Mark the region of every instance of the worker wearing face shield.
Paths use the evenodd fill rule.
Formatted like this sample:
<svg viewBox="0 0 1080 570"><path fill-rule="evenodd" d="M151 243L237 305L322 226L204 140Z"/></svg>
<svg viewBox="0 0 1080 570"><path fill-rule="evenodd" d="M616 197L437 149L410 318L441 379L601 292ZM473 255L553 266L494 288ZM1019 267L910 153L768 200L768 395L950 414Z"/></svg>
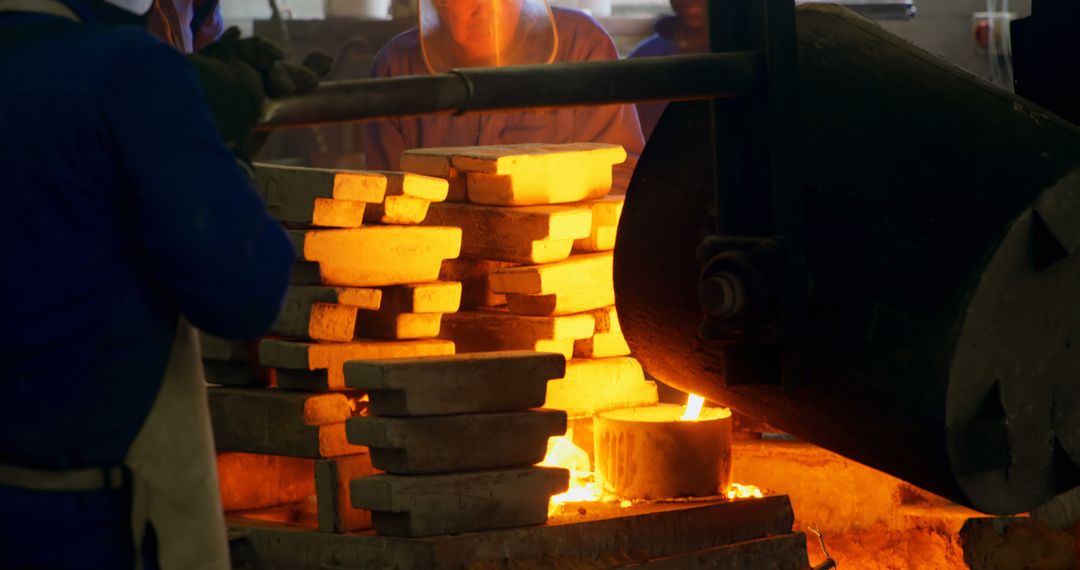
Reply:
<svg viewBox="0 0 1080 570"><path fill-rule="evenodd" d="M419 0L419 26L392 39L378 54L371 73L375 78L445 72L454 68L616 59L618 54L610 37L592 18L578 11L549 7L544 0ZM368 124L365 138L366 168L398 170L400 153L408 148L528 143L600 142L623 145L628 154L628 160L614 169L613 192L624 193L644 144L633 105L610 105L602 106L535 110L505 113L472 113L458 116L436 115L374 121Z"/></svg>
<svg viewBox="0 0 1080 570"><path fill-rule="evenodd" d="M707 52L709 47L707 19L707 4L705 0L670 0L674 15L664 17L657 21L654 34L641 42L629 54L628 58L666 56ZM667 105L667 102L645 102L636 105L643 134L647 140L654 129Z"/></svg>
<svg viewBox="0 0 1080 570"><path fill-rule="evenodd" d="M229 566L198 345L190 323L216 336L251 339L267 331L281 306L293 260L291 242L263 205L214 123L194 69L183 55L144 32L150 0L0 0L0 213L0 246L6 269L0 283L0 362L0 568L118 568L215 569ZM202 58L208 86L233 103L252 128L262 86L259 71L237 59L245 44L235 41ZM233 146L237 152L250 137L235 122Z"/></svg>

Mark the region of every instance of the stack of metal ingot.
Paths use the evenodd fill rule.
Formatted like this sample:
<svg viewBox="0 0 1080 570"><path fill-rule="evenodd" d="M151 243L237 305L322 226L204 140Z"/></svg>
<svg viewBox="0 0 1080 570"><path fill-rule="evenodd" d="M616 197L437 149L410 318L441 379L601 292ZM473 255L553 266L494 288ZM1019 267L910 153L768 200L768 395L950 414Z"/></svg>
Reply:
<svg viewBox="0 0 1080 570"><path fill-rule="evenodd" d="M625 151L619 146L589 143L559 145L526 144L479 147L410 149L401 155L403 170L448 179L454 203L433 204L425 224L460 227L463 233L461 258L444 261L442 277L463 283L462 311L446 317L440 337L454 341L460 353L506 350L530 350L559 353L568 359L565 376L550 383L545 407L567 411L575 426L574 440L588 451L593 447L589 418L608 409L656 404L657 386L645 379L641 366L632 356L620 329L614 305L612 266L616 231L623 202L622 196L607 196L611 189L612 166L625 160Z"/></svg>
<svg viewBox="0 0 1080 570"><path fill-rule="evenodd" d="M484 354L352 362L345 365L346 385L369 393L371 415L348 419L348 442L368 446L374 466L386 474L355 478L351 484L352 506L371 510L375 530L387 536L420 537L541 524L547 520L550 496L567 490L569 474L565 469L535 466L544 458L550 437L565 434L567 421L565 411L537 409L544 402L548 380L564 375L564 359L559 355L530 352L501 352Z"/></svg>
<svg viewBox="0 0 1080 570"><path fill-rule="evenodd" d="M366 447L355 445L346 440L346 420L366 412L366 395L346 387L342 368L348 360L455 354L453 342L438 338L442 315L459 309L461 283L437 281L442 260L459 255L461 236L459 228L420 226L431 203L445 199L449 187L444 180L410 174L378 172L345 172L261 165L256 167L257 183L271 213L290 229L299 257L284 308L269 336L256 343L230 343L204 336L203 346L208 382L223 385L209 389L215 440L220 454L219 469L226 511L247 511L293 504L277 517L299 523L313 517L322 531L337 532L370 528L370 513L349 505L348 481L375 473Z"/></svg>

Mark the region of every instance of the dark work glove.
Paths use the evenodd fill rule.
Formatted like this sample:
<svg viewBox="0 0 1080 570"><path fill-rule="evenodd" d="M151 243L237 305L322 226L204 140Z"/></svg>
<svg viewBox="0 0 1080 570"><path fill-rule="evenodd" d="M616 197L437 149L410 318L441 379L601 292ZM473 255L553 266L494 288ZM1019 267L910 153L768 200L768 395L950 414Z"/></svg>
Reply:
<svg viewBox="0 0 1080 570"><path fill-rule="evenodd" d="M256 70L247 64L237 60L226 62L194 54L188 56L206 96L209 108L219 132L227 146L241 158L250 161L260 145L256 139L265 139L254 130L260 118L266 96L264 91L262 79Z"/></svg>
<svg viewBox="0 0 1080 570"><path fill-rule="evenodd" d="M239 29L231 26L217 42L205 46L196 55L189 56L206 91L213 115L226 141L240 157L250 160L266 141L269 133L253 130L261 115L265 97L277 98L307 93L317 88L319 81L332 67L332 58L318 51L307 56L302 65L284 62L284 53L278 46L261 37L241 38Z"/></svg>

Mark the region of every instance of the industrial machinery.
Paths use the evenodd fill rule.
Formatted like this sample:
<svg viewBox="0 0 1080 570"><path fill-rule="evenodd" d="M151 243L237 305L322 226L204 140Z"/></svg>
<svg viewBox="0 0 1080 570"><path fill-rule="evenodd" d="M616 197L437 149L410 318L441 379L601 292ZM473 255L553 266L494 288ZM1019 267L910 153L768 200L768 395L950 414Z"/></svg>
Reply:
<svg viewBox="0 0 1080 570"><path fill-rule="evenodd" d="M711 112L706 103L671 106L637 169L622 222L616 257L617 300L625 334L646 369L676 386L706 395L805 439L984 512L1014 513L1026 510L1078 485L1077 378L1080 364L1072 346L1080 331L1080 305L1071 293L1080 282L1072 237L1078 230L1076 191L1080 138L1072 125L1020 98L982 82L864 22L835 10L818 8L798 13L799 166L802 177L803 236L776 229L718 203L719 235L713 231L709 137L703 134ZM805 251L805 275L782 267L783 253L792 246ZM774 195L772 209L799 208L799 202L778 203ZM783 293L805 286L805 298Z"/></svg>
<svg viewBox="0 0 1080 570"><path fill-rule="evenodd" d="M794 10L790 0L710 2L713 54L625 61L457 70L448 74L331 84L306 97L278 103L266 111L266 128L433 112L457 112L652 100L685 100L669 107L635 171L619 231L615 268L617 304L627 339L648 372L679 388L705 395L793 434L965 505L993 513L1020 513L1080 484L1080 368L1072 343L1080 343L1080 262L1072 253L1080 243L1080 130L1033 104L981 81L840 8L815 5Z"/></svg>

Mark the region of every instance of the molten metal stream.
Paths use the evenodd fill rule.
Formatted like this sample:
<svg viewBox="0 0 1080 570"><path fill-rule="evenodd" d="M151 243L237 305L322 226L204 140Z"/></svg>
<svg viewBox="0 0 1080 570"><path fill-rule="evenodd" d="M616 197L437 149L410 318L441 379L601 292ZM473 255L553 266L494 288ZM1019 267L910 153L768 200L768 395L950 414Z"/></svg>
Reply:
<svg viewBox="0 0 1080 570"><path fill-rule="evenodd" d="M679 419L682 421L696 421L699 419L704 403L704 398L695 394L689 394L687 403L685 407L683 415Z"/></svg>

